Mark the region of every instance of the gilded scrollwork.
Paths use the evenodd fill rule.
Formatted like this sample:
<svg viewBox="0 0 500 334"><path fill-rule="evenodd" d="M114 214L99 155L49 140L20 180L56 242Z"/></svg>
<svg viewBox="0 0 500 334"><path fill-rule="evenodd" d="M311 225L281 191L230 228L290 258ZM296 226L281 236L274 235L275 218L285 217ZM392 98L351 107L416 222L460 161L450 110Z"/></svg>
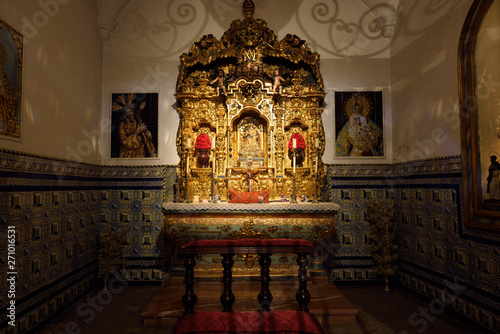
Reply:
<svg viewBox="0 0 500 334"><path fill-rule="evenodd" d="M320 159L316 165L322 167L321 157L324 151L324 133L322 120L323 102L325 95L323 81L319 68L319 55L311 51L305 40L289 33L280 41L264 20L254 18L254 1L246 0L242 6L246 17L234 21L220 39L210 34L204 35L195 41L188 52L180 56L181 64L176 88L177 110L181 120L176 142L180 159L178 177L185 178L190 182L179 182L179 186L190 189L179 189L180 201L191 202L195 196L202 200L220 194L222 201L227 201L228 188L243 191L248 190L248 185L238 168L247 167L263 169L255 173L254 189L270 189L270 201L277 201L288 191L290 178L285 172L290 163L288 155L288 141L294 132L299 132L305 139L306 143L304 168L309 169L309 175L317 174L323 177L323 172L315 173L316 158ZM260 149L241 154L241 130L247 117L252 117L260 122ZM195 170L203 164L197 164L195 141L200 133L205 133L216 140L210 152L211 171L206 175ZM298 188L312 197L314 178L302 177ZM317 140L321 141L318 148L315 144ZM277 82L277 75L284 76ZM276 89L278 83L283 87Z"/></svg>

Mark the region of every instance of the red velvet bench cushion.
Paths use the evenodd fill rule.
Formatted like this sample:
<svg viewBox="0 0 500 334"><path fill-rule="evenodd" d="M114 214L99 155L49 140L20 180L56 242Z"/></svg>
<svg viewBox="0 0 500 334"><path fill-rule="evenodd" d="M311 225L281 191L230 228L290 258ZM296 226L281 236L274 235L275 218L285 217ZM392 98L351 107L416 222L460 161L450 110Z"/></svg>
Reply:
<svg viewBox="0 0 500 334"><path fill-rule="evenodd" d="M277 310L268 312L206 312L194 313L179 319L174 328L173 334L181 334L202 333L207 334L211 333L215 334L224 333L260 333L319 334L324 333L322 328L313 315L305 312L292 310Z"/></svg>
<svg viewBox="0 0 500 334"><path fill-rule="evenodd" d="M312 245L309 241L301 239L239 239L235 240L225 239L213 239L211 240L200 240L188 242L184 247L187 248L217 247L312 247Z"/></svg>

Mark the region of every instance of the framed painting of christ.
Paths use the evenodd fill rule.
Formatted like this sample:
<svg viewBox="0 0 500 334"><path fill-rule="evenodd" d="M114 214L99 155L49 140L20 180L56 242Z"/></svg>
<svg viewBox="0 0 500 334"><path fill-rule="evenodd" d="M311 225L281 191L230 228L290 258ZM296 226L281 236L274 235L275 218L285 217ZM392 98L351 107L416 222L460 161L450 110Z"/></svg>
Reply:
<svg viewBox="0 0 500 334"><path fill-rule="evenodd" d="M23 57L23 36L16 31L6 23L0 19L0 138L17 140L21 140L21 116L22 94L22 79Z"/></svg>
<svg viewBox="0 0 500 334"><path fill-rule="evenodd" d="M111 152L110 157L123 159L132 158L158 158L158 93L113 93L111 96Z"/></svg>

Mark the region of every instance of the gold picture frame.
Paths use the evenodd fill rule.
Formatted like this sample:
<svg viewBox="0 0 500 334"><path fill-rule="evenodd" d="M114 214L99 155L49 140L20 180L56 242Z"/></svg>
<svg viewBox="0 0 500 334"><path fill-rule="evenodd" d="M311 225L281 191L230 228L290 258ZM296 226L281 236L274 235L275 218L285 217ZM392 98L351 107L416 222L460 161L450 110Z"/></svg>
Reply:
<svg viewBox="0 0 500 334"><path fill-rule="evenodd" d="M21 117L22 95L22 80L23 58L23 36L4 21L0 19L0 91L1 95L0 112L0 138L21 141Z"/></svg>

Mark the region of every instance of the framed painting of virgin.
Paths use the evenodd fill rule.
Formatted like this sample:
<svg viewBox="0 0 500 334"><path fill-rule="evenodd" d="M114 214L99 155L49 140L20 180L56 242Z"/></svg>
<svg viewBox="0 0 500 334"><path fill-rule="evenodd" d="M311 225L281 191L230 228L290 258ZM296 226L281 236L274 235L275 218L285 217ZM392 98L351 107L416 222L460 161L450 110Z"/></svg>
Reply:
<svg viewBox="0 0 500 334"><path fill-rule="evenodd" d="M355 158L384 157L384 143L382 97L382 92L375 91L371 92L366 91L364 92L335 92L335 136L336 140L335 145L335 157Z"/></svg>

